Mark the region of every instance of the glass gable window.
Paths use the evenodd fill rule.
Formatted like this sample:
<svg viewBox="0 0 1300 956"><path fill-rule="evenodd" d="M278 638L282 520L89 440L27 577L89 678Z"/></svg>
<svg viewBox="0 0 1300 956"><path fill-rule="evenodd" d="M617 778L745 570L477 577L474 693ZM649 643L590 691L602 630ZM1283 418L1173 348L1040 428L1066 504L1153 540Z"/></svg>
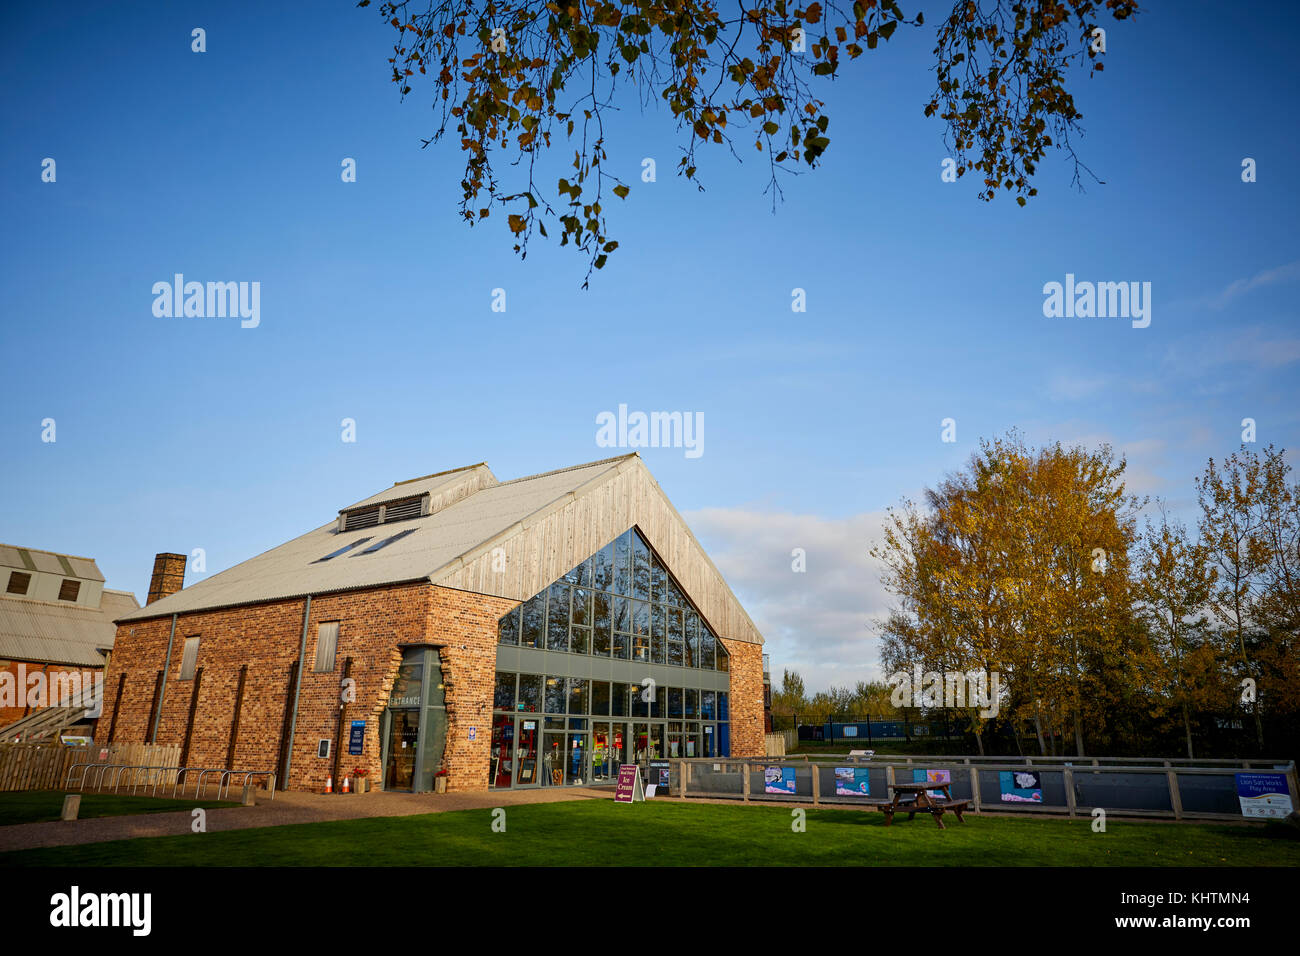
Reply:
<svg viewBox="0 0 1300 956"><path fill-rule="evenodd" d="M721 671L729 670L729 662L723 645L635 527L594 554L547 588L499 619L499 643L615 659Z"/></svg>

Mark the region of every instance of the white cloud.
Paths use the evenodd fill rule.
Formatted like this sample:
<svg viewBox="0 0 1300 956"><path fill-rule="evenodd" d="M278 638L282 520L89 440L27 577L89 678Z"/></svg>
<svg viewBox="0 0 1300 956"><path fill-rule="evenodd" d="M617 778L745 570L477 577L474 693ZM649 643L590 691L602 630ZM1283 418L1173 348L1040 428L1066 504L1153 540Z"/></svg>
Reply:
<svg viewBox="0 0 1300 956"><path fill-rule="evenodd" d="M740 509L705 509L686 513L686 520L766 639L765 653L770 654L774 685L779 683L782 669L797 670L803 677L809 694L833 684L852 687L858 680L882 679L879 657L880 643L870 623L886 613L891 600L879 582L879 565L867 553L878 539L885 515L880 511L840 518ZM801 547L806 555L806 572L792 571L792 550Z"/></svg>
<svg viewBox="0 0 1300 956"><path fill-rule="evenodd" d="M1300 279L1300 259L1276 268L1259 272L1249 278L1237 279L1224 288L1218 295L1210 298L1208 304L1211 308L1222 309L1239 297L1261 287Z"/></svg>

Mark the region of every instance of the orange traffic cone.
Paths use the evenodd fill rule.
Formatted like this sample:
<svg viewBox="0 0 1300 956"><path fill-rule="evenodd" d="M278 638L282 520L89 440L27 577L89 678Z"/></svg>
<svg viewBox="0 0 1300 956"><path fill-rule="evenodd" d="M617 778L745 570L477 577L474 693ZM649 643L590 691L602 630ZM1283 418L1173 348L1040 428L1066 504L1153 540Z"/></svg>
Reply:
<svg viewBox="0 0 1300 956"><path fill-rule="evenodd" d="M350 792L349 779L348 777L345 777L342 783L342 788L341 792L345 794Z"/></svg>
<svg viewBox="0 0 1300 956"><path fill-rule="evenodd" d="M324 793L329 794L333 792L332 777L328 776L325 785Z"/></svg>

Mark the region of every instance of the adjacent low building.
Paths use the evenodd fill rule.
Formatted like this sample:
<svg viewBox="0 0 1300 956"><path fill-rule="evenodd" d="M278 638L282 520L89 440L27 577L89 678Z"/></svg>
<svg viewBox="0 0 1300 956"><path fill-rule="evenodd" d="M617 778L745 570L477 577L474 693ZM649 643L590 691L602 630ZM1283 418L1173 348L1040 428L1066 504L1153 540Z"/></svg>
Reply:
<svg viewBox="0 0 1300 956"><path fill-rule="evenodd" d="M283 786L317 790L358 773L386 789L426 791L442 776L451 791L611 782L622 763L663 757L756 756L763 754L764 713L762 636L637 454L502 482L483 463L406 481L347 506L316 530L119 618L100 742L139 741L181 745L183 765L275 771Z"/></svg>
<svg viewBox="0 0 1300 956"><path fill-rule="evenodd" d="M96 715L95 692L111 655L115 632L114 619L140 607L133 594L104 587L105 579L93 559L31 548L0 544L0 737L34 739L54 737L72 727L88 733ZM23 720L42 715L41 721ZM55 708L59 713L40 714Z"/></svg>

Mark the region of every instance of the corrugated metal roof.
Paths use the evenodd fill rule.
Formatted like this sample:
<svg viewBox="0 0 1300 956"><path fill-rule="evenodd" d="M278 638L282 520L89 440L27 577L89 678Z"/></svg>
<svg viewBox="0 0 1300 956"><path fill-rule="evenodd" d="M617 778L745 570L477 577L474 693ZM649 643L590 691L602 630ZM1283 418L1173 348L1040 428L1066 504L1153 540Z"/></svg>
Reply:
<svg viewBox="0 0 1300 956"><path fill-rule="evenodd" d="M180 613L425 579L521 521L606 474L615 475L619 463L632 456L627 455L487 486L429 516L339 534L335 521L147 606L117 618L123 622ZM413 529L412 533L371 554L363 551L390 536ZM327 561L320 560L343 546L369 538L364 545ZM411 485L443 478L455 480L473 467L414 481ZM373 501L365 498L358 505Z"/></svg>
<svg viewBox="0 0 1300 956"><path fill-rule="evenodd" d="M134 596L124 592L105 589L99 608L16 599L0 600L0 658L91 666L102 666L105 657L98 650L112 648L115 634L114 618L139 608Z"/></svg>
<svg viewBox="0 0 1300 956"><path fill-rule="evenodd" d="M10 568L27 571L40 571L58 575L74 577L84 580L103 582L105 579L93 559L10 545L0 544L0 567Z"/></svg>

